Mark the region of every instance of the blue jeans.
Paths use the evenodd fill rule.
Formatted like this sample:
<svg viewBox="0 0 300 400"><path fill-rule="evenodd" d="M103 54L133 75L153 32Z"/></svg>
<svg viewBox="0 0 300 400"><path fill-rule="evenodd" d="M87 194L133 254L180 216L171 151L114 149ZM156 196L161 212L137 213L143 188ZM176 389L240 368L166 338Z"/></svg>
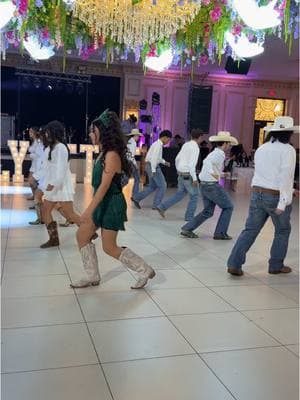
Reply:
<svg viewBox="0 0 300 400"><path fill-rule="evenodd" d="M227 263L228 267L240 269L246 260L246 254L254 242L269 217L271 217L275 230L269 262L269 271L279 271L284 265L284 260L287 253L289 237L291 231L290 218L292 207L291 205L287 206L285 210L282 214L278 215L275 212L279 200L279 196L270 194L253 192L251 196L249 212L245 227L238 238L232 250Z"/></svg>
<svg viewBox="0 0 300 400"><path fill-rule="evenodd" d="M193 231L209 218L213 216L216 204L222 209L217 225L215 229L214 236L222 235L227 233L230 222L233 209L233 205L230 198L223 188L217 183L211 184L207 184L201 183L201 193L203 198L204 208L202 212L198 214L190 221L182 227L182 230L187 231Z"/></svg>
<svg viewBox="0 0 300 400"><path fill-rule="evenodd" d="M193 186L193 182L191 177L186 178L182 176L178 176L178 187L177 192L166 200L161 203L158 207L164 211L171 207L182 200L186 195L186 194L190 194L190 198L185 214L185 221L190 221L194 216L197 206L198 199L199 195L199 187Z"/></svg>
<svg viewBox="0 0 300 400"><path fill-rule="evenodd" d="M149 180L149 184L143 191L138 193L133 199L139 202L149 196L152 192L156 191L153 201L153 208L157 208L161 202L166 191L167 187L166 181L164 176L159 165L157 168L155 174L152 174L151 166L150 163L146 163L145 168Z"/></svg>
<svg viewBox="0 0 300 400"><path fill-rule="evenodd" d="M132 198L133 196L134 200L139 191L139 189L140 175L138 169L135 165L132 165L132 176L134 179L134 181L132 193Z"/></svg>

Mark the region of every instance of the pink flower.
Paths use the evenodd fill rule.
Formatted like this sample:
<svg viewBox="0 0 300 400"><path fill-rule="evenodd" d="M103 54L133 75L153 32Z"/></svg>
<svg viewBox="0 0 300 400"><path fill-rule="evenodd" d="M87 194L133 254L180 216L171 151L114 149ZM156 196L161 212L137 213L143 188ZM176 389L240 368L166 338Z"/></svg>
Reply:
<svg viewBox="0 0 300 400"><path fill-rule="evenodd" d="M210 16L213 23L214 21L214 23L219 21L221 17L222 13L221 7L218 6L214 8L210 13Z"/></svg>
<svg viewBox="0 0 300 400"><path fill-rule="evenodd" d="M209 60L209 59L208 55L204 54L203 53L200 57L199 61L200 65L207 65Z"/></svg>
<svg viewBox="0 0 300 400"><path fill-rule="evenodd" d="M41 35L42 37L42 39L49 39L50 35L49 34L48 28L44 28L42 31Z"/></svg>
<svg viewBox="0 0 300 400"><path fill-rule="evenodd" d="M202 4L206 6L210 4L210 0L202 0Z"/></svg>
<svg viewBox="0 0 300 400"><path fill-rule="evenodd" d="M238 24L239 25L235 25L232 30L232 34L235 35L240 35L242 30L242 26Z"/></svg>
<svg viewBox="0 0 300 400"><path fill-rule="evenodd" d="M220 18L220 14L216 13L214 10L210 12L210 16L213 23L218 22Z"/></svg>

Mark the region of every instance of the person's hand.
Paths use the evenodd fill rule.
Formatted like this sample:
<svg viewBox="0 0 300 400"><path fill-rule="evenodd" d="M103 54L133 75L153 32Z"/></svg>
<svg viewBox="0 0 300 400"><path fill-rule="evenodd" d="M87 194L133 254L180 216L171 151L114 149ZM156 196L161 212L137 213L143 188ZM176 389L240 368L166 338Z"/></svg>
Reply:
<svg viewBox="0 0 300 400"><path fill-rule="evenodd" d="M197 187L198 187L198 181L197 180L192 182L192 186Z"/></svg>
<svg viewBox="0 0 300 400"><path fill-rule="evenodd" d="M49 184L48 183L46 190L47 191L52 191L54 188L54 186Z"/></svg>
<svg viewBox="0 0 300 400"><path fill-rule="evenodd" d="M281 215L284 211L277 208L276 207L275 214L277 215Z"/></svg>
<svg viewBox="0 0 300 400"><path fill-rule="evenodd" d="M170 165L170 162L165 162L165 166L170 167L171 163Z"/></svg>
<svg viewBox="0 0 300 400"><path fill-rule="evenodd" d="M80 224L86 223L91 221L92 217L92 212L88 209L86 209L82 215L80 217Z"/></svg>

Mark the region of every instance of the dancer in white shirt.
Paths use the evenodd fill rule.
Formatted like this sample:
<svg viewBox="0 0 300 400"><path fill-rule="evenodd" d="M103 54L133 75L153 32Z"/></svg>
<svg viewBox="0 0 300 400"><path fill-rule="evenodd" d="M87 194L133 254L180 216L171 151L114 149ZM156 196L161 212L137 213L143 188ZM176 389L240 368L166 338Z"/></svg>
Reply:
<svg viewBox="0 0 300 400"><path fill-rule="evenodd" d="M164 164L164 165L169 167L170 163L166 161L162 158L162 154L163 146L169 143L172 137L172 133L168 130L165 130L161 132L158 140L152 144L147 154L145 159L146 163L145 167L147 175L149 180L149 184L147 188L132 198L133 202L138 209L142 209L139 203L153 192L156 191L153 201L152 209L156 209L161 202L166 191L167 186L165 178L160 168L160 164Z"/></svg>
<svg viewBox="0 0 300 400"><path fill-rule="evenodd" d="M216 204L222 209L213 237L216 240L228 240L232 239L227 233L233 210L233 205L230 198L222 186L220 186L218 182L224 169L225 152L229 149L231 145L237 145L238 141L228 132L221 131L215 136L210 136L209 141L213 143L215 148L204 160L202 169L199 178L201 182L201 191L204 205L204 209L190 221L182 227L181 235L190 238L199 238L193 231L209 218L213 216L215 209Z"/></svg>
<svg viewBox="0 0 300 400"><path fill-rule="evenodd" d="M132 193L131 199L132 199L138 194L139 190L140 175L138 169L137 163L135 159L136 150L137 146L137 142L142 135L139 130L135 128L131 130L131 133L124 135L130 138L129 139L127 143L127 145L129 158L132 165L132 175L134 179L134 183Z"/></svg>
<svg viewBox="0 0 300 400"><path fill-rule="evenodd" d="M294 132L299 132L299 127L293 127L293 118L286 116L276 118L274 124L266 127L267 138L264 144L256 150L254 159L255 165L254 176L252 182L252 191L249 212L245 227L234 246L227 262L228 272L233 275L242 276L243 274L242 266L246 260L246 253L251 247L269 217L270 216L275 229L274 237L271 249L268 270L270 274L289 273L293 269L283 264L287 253L290 231L291 231L290 218L292 207L293 189L296 158L296 154L295 150L289 143L291 137Z"/></svg>
<svg viewBox="0 0 300 400"><path fill-rule="evenodd" d="M68 219L79 225L80 223L80 216L74 212L73 205L73 198L74 192L69 163L69 150L66 144L63 143L64 126L59 121L51 121L46 127L46 135L49 146L49 151L47 169L45 178L45 183L44 202L42 208L42 217L47 227L49 236L49 240L40 246L42 248L46 248L55 246L59 246L59 241L56 221L53 221L52 212L58 201Z"/></svg>
<svg viewBox="0 0 300 400"><path fill-rule="evenodd" d="M191 133L191 140L183 145L175 160L178 177L178 188L175 194L158 205L157 210L164 219L165 215L165 211L180 201L189 193L190 199L185 214L185 221L190 221L194 216L197 206L199 194L199 185L196 174L196 168L198 161L200 152L199 145L202 139L203 133L201 130L193 129Z"/></svg>

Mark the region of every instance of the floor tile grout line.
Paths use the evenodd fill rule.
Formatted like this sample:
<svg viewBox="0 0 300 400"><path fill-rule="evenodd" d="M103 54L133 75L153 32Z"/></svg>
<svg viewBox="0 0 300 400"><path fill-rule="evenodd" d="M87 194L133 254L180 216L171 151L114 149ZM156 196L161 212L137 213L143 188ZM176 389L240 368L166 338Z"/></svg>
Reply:
<svg viewBox="0 0 300 400"><path fill-rule="evenodd" d="M2 330L11 330L24 329L37 328L57 326L72 325L76 325L85 324L85 320L89 324L97 324L102 323L123 321L134 320L149 319L166 318L166 316L171 318L176 317L202 316L208 315L227 314L235 314L240 312L234 310L229 310L225 311L217 311L198 313L171 314L161 315L142 316L121 318L109 319L105 319L87 320L87 319L80 321L69 322L59 323L49 323L41 325L16 326L6 327L2 326ZM279 308L281 309L268 309L250 310L246 310L243 312L254 311L270 311L293 310L298 310L298 308L283 308L285 309ZM244 314L242 315L248 319L248 317Z"/></svg>
<svg viewBox="0 0 300 400"><path fill-rule="evenodd" d="M22 370L1 372L1 375L20 374L24 373L28 373L44 371L48 371L65 369L72 368L79 368L89 366L99 366L99 363L90 363L88 364L83 364L71 366L67 366L53 367L37 369L29 370Z"/></svg>
<svg viewBox="0 0 300 400"><path fill-rule="evenodd" d="M179 334L193 350L202 360L204 362L205 362L199 355L194 347L185 336L178 328L170 318L166 315L164 311L159 305L152 297L151 294L150 294L146 292L148 295L152 300L165 316L171 324ZM235 400L238 400L227 387L223 382L209 366L205 363L209 369L217 379L232 396Z"/></svg>
<svg viewBox="0 0 300 400"><path fill-rule="evenodd" d="M75 296L78 305L88 334L93 348L97 359L99 364L105 381L112 400L114 400L112 389L110 386L108 379L105 373L105 371L101 363L100 355L99 355L93 338L87 322L81 305L77 294L75 289L73 289L73 292ZM70 280L71 283L72 281L71 276L68 269L67 265L59 248L59 252L62 258L68 275Z"/></svg>

